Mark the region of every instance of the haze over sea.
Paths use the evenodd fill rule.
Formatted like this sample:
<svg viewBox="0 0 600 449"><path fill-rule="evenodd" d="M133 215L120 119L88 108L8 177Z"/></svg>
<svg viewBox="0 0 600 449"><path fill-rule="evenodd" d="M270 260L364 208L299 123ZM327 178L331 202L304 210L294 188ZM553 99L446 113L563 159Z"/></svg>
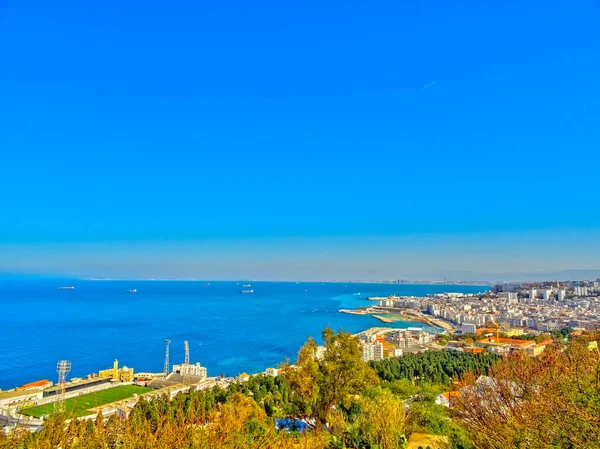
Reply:
<svg viewBox="0 0 600 449"><path fill-rule="evenodd" d="M79 377L111 367L114 359L139 371L161 372L164 366L164 339L171 339L171 364L183 362L183 341L189 340L191 363L199 362L208 368L209 376L223 375L232 376L244 372L253 373L278 364L288 357L293 360L297 351L309 335L320 339L320 332L326 325L354 333L374 326L403 327L417 326L435 330L420 323L402 322L384 324L372 317L338 313L339 309L368 305L365 296L406 295L423 296L430 294L452 291L471 293L483 291L489 287L475 286L391 284L252 282L253 294L240 294L243 282L185 281L110 281L0 280L0 339L2 346L0 353L0 389L12 388L27 382L45 378L56 381L55 365L59 359L72 360L72 371L69 377ZM76 290L58 290L61 285L73 285ZM137 293L127 293L127 289L137 289Z"/></svg>

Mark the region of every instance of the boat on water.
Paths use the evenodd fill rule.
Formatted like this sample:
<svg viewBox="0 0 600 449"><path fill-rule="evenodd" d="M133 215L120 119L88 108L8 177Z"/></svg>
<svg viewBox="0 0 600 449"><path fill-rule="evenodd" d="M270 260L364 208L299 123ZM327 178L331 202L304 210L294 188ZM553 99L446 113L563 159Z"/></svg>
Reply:
<svg viewBox="0 0 600 449"><path fill-rule="evenodd" d="M130 289L126 291L128 292L126 293L137 293L137 289Z"/></svg>
<svg viewBox="0 0 600 449"><path fill-rule="evenodd" d="M359 296L362 294L359 292L352 294L355 296Z"/></svg>
<svg viewBox="0 0 600 449"><path fill-rule="evenodd" d="M251 284L243 284L242 286L248 288L246 287L251 287Z"/></svg>
<svg viewBox="0 0 600 449"><path fill-rule="evenodd" d="M242 294L249 294L254 293L254 290L252 289L244 289L239 292Z"/></svg>
<svg viewBox="0 0 600 449"><path fill-rule="evenodd" d="M59 290L73 290L76 288L73 286L63 286L59 287Z"/></svg>

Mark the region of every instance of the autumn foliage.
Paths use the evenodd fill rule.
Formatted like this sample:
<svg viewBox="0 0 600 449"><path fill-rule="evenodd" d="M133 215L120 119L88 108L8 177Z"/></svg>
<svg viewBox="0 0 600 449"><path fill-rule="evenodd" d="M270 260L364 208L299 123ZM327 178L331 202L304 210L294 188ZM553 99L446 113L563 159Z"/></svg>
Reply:
<svg viewBox="0 0 600 449"><path fill-rule="evenodd" d="M56 415L49 418L41 431L34 433L17 433L0 442L0 449L242 449L404 449L412 432L446 435L452 449L557 448L600 448L600 353L588 344L600 336L587 334L565 344L557 343L536 359L517 352L503 359L441 354L432 354L379 364L379 375L361 359L360 342L350 334L325 329L323 336L324 344L321 348L310 338L301 350L294 364L283 366L283 374L277 377L255 376L248 381L210 390L182 393L171 399L165 397L139 401L126 419L98 417L94 420L66 420L66 416ZM303 419L310 424L307 431L277 430L275 418ZM449 390L448 383L461 394L451 410L434 402L441 392ZM446 382L442 372L452 376L452 382ZM477 375L463 370L470 365ZM428 368L426 362L434 360L436 364Z"/></svg>
<svg viewBox="0 0 600 449"><path fill-rule="evenodd" d="M556 448L583 448L600 447L600 386L598 382L599 357L597 352L588 350L588 339L581 337L564 346L554 345L538 358L532 358L518 352L509 356L501 363L492 368L489 378L481 379L471 387L463 389L455 411L455 416L468 430L477 447L484 449L519 448L545 449Z"/></svg>

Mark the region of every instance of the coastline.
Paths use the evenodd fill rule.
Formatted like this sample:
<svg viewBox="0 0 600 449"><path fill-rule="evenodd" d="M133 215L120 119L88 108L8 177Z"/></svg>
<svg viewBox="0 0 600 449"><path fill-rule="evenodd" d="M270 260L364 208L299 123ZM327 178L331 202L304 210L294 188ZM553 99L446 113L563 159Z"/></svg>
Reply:
<svg viewBox="0 0 600 449"><path fill-rule="evenodd" d="M390 296L371 296L360 298L363 300L378 303L377 305L360 306L354 309L340 309L338 312L356 315L370 315L374 318L386 324L392 324L395 322L413 322L425 324L431 327L440 329L444 332L449 333L453 333L457 327L454 324L442 318L430 316L420 310L393 307L388 304L383 306L385 301L408 299L415 300L427 300L426 296L419 297L413 296L408 297L404 296L388 295Z"/></svg>
<svg viewBox="0 0 600 449"><path fill-rule="evenodd" d="M64 282L47 280L0 283L0 296L14 299L4 303L3 314L7 322L0 331L5 346L0 355L0 388L7 389L37 379L55 379L56 362L62 357L72 362L72 377L79 377L109 368L115 359L136 371L158 372L164 365L164 339L171 339L171 359L179 364L183 359L183 340L189 340L191 362L199 362L212 374L234 376L242 372L256 372L293 357L309 335L318 341L325 326L356 333L375 325L397 328L420 327L431 333L443 332L441 327L429 328L427 322L404 322L386 323L371 316L416 321L410 316L387 317L388 311L377 308L354 310L357 306L377 306L374 302L365 300L366 296L385 297L390 295L422 297L447 291L480 292L484 287L468 287L388 285L313 284L253 283L254 295L240 295L235 282L212 282L209 287L200 282L175 282L147 281L143 283L124 281L68 281L77 288L71 291L57 290ZM58 331L66 309L72 323L82 323L76 337L54 339L51 351L41 350L48 345L47 336ZM15 333L27 329L27 345L14 338ZM26 365L23 360L36 360L36 364ZM137 288L137 294L129 294L126 290ZM27 303L28 313L23 313L23 303ZM339 309L348 309L348 313L339 313Z"/></svg>

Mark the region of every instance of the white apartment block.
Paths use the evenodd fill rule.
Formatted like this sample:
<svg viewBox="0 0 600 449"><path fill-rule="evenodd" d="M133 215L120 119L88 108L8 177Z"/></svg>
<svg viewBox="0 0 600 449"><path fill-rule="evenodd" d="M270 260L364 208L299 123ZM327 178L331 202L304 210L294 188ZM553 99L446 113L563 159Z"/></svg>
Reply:
<svg viewBox="0 0 600 449"><path fill-rule="evenodd" d="M362 352L362 360L366 362L366 361L383 360L383 344L379 342L373 343L363 343Z"/></svg>
<svg viewBox="0 0 600 449"><path fill-rule="evenodd" d="M207 378L207 369L199 364L201 363L191 364L184 363L179 365L173 365L173 372L183 375L198 376L198 377Z"/></svg>
<svg viewBox="0 0 600 449"><path fill-rule="evenodd" d="M588 296L590 292L590 291L589 287L574 287L574 294L577 296Z"/></svg>
<svg viewBox="0 0 600 449"><path fill-rule="evenodd" d="M551 289L544 289L546 290L542 290L543 299L544 301L548 301L553 298L553 293Z"/></svg>

